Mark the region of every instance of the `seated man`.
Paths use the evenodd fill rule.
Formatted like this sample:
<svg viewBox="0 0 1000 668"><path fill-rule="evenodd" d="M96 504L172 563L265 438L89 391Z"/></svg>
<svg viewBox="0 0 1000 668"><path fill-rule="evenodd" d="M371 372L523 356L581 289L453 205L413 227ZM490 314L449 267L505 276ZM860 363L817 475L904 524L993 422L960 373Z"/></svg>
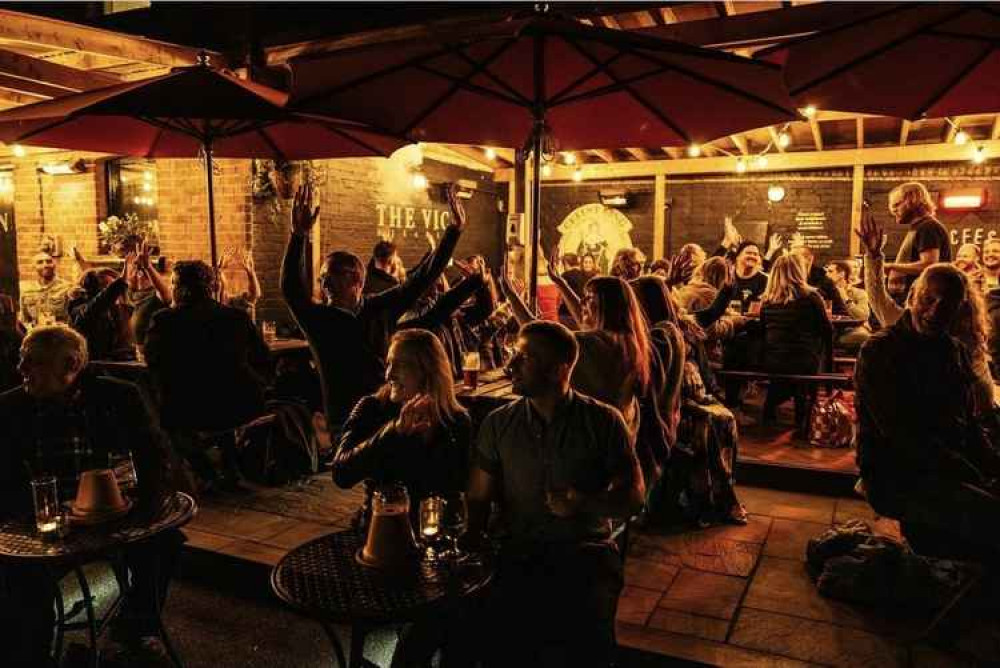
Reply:
<svg viewBox="0 0 1000 668"><path fill-rule="evenodd" d="M574 334L558 323L537 321L522 326L510 365L514 390L524 398L492 412L481 426L468 492L470 536L478 536L485 528L491 500L503 503L502 547L497 572L487 601L489 621L476 625L487 630L479 644L491 665L542 665L607 666L611 658L615 609L622 584L622 560L611 538L611 518L626 519L640 509L645 495L643 478L621 414L610 406L570 390L570 378L579 352Z"/></svg>
<svg viewBox="0 0 1000 668"><path fill-rule="evenodd" d="M995 552L1000 545L997 534L989 529L1000 512L1000 500L987 488L1000 472L996 452L978 428L973 390L975 377L966 349L947 333L963 307L967 283L956 268L946 264L935 264L926 269L913 286L907 308L895 324L873 335L861 349L855 377L858 422L858 463L869 502L877 513L900 520L905 529L907 524L948 536L953 541Z"/></svg>
<svg viewBox="0 0 1000 668"><path fill-rule="evenodd" d="M853 262L846 260L835 260L827 264L826 273L839 294L846 309L845 316L862 321L861 325L847 331L841 332L835 343L852 351L857 350L870 335L871 331L867 324L871 311L868 304L868 297L864 289L852 285Z"/></svg>
<svg viewBox="0 0 1000 668"><path fill-rule="evenodd" d="M3 447L0 451L0 517L32 515L31 478L43 475L55 475L61 500L74 500L80 474L86 470L107 468L110 454L132 451L137 472L139 500L132 513L154 513L166 487L164 479L166 452L138 391L133 385L84 371L89 357L83 336L63 325L36 328L23 340L20 368L25 384L0 395L0 422L3 426ZM5 666L47 666L54 621L53 600L48 588L50 574L40 565L0 565L0 651L7 659ZM132 572L136 590L129 598L119 628L129 638L162 655L162 645L152 637L156 632L155 600L163 601L172 567L183 543L183 535L177 529L125 549L125 562ZM158 570L153 562L159 557Z"/></svg>
<svg viewBox="0 0 1000 668"><path fill-rule="evenodd" d="M169 432L173 444L189 461L197 474L210 486L220 483L231 488L239 486L233 430L263 414L265 381L269 365L269 353L266 343L246 312L221 304L213 298L216 288L215 272L202 261L185 261L174 264L172 279L174 306L155 314L147 334L145 354L160 410L161 425ZM204 453L209 439L215 439L222 450L225 474L221 481Z"/></svg>

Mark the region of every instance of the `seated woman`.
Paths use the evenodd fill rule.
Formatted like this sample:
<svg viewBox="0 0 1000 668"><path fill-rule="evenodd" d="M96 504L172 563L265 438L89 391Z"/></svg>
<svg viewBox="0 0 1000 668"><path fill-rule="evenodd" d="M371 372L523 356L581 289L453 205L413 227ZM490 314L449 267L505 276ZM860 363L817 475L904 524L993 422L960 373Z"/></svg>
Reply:
<svg viewBox="0 0 1000 668"><path fill-rule="evenodd" d="M715 383L704 344L705 333L693 317L680 315L670 292L662 280L647 276L636 280L633 285L647 320L653 324L653 339L658 340L656 331L679 332L683 338L678 347L683 354L679 392L680 406L680 422L676 430L676 445L671 463L669 483L660 488L659 498L650 497L650 515L657 521L668 521L679 512L686 518L703 526L719 522L746 523L746 512L736 496L733 472L737 454L737 424L734 415L719 399L721 391Z"/></svg>
<svg viewBox="0 0 1000 668"><path fill-rule="evenodd" d="M767 373L812 375L829 366L829 357L832 353L833 327L825 309L824 301L816 289L807 284L804 267L796 256L780 256L773 265L766 288L762 296L761 321L764 334L763 368ZM784 383L771 383L764 407L764 421L774 421L777 407L791 397L795 399L795 421L800 433L804 433L808 415L805 389Z"/></svg>
<svg viewBox="0 0 1000 668"><path fill-rule="evenodd" d="M466 485L472 428L468 413L456 401L450 364L441 342L430 331L411 329L396 333L391 340L387 361L386 383L376 392L359 400L344 425L332 469L334 483L343 488L350 488L364 480L377 484L394 482L403 484L409 492L412 512L417 513L420 501L428 496L463 491ZM370 511L370 486L363 521Z"/></svg>

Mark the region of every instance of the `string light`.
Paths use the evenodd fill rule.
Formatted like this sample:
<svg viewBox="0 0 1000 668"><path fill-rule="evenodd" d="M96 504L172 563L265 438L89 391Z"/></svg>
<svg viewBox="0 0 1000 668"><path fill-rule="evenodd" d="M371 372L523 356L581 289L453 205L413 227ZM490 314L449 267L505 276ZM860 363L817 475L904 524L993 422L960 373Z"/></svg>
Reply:
<svg viewBox="0 0 1000 668"><path fill-rule="evenodd" d="M572 177L573 181L578 182L583 181L583 174L582 169L578 167L578 168L574 170Z"/></svg>
<svg viewBox="0 0 1000 668"><path fill-rule="evenodd" d="M23 146L18 144L14 144L11 148L12 148L12 152L14 156L19 158L26 156L26 151Z"/></svg>
<svg viewBox="0 0 1000 668"><path fill-rule="evenodd" d="M761 154L755 158L755 167L761 169L766 168L768 163L768 159L765 154Z"/></svg>
<svg viewBox="0 0 1000 668"><path fill-rule="evenodd" d="M687 153L688 157L693 158L699 157L701 154L701 147L696 143L691 143L687 148Z"/></svg>
<svg viewBox="0 0 1000 668"><path fill-rule="evenodd" d="M779 147L783 149L788 147L791 143L791 135L787 131L783 131L778 134L778 138L777 142Z"/></svg>
<svg viewBox="0 0 1000 668"><path fill-rule="evenodd" d="M496 157L496 151L491 147L487 147L484 152L485 156L488 160L494 160Z"/></svg>
<svg viewBox="0 0 1000 668"><path fill-rule="evenodd" d="M552 174L552 166L548 163L544 163L541 169L541 173L543 177L550 177Z"/></svg>
<svg viewBox="0 0 1000 668"><path fill-rule="evenodd" d="M972 159L973 163L977 164L981 164L985 162L987 158L985 146L976 146L973 152Z"/></svg>
<svg viewBox="0 0 1000 668"><path fill-rule="evenodd" d="M570 152L563 153L563 159L566 165L572 165L576 163L576 157L574 153Z"/></svg>
<svg viewBox="0 0 1000 668"><path fill-rule="evenodd" d="M412 176L411 181L411 185L414 189L419 190L423 190L427 188L428 182L426 176L419 172L415 172Z"/></svg>
<svg viewBox="0 0 1000 668"><path fill-rule="evenodd" d="M954 136L953 140L955 144L961 146L967 144L970 138L967 132L963 130L958 130Z"/></svg>
<svg viewBox="0 0 1000 668"><path fill-rule="evenodd" d="M813 105L809 105L799 110L804 117L812 119L817 113L817 108Z"/></svg>
<svg viewBox="0 0 1000 668"><path fill-rule="evenodd" d="M736 164L736 172L741 174L747 172L747 166L746 161L742 158L738 158Z"/></svg>

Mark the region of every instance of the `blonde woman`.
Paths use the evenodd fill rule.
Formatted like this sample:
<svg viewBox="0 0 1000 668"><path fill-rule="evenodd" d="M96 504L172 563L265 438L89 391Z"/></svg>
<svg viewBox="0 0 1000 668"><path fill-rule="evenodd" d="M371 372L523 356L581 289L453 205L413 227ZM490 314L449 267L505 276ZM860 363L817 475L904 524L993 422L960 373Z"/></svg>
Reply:
<svg viewBox="0 0 1000 668"><path fill-rule="evenodd" d="M459 405L455 395L450 362L440 341L429 330L413 329L398 332L392 338L389 349L385 384L374 393L361 399L345 422L332 470L334 482L342 488L349 488L364 480L378 484L394 482L404 484L410 495L412 511L418 509L420 500L434 494L448 494L465 490L471 435L471 421L466 410Z"/></svg>
<svg viewBox="0 0 1000 668"><path fill-rule="evenodd" d="M770 373L813 375L822 369L832 347L833 328L820 294L808 285L803 265L794 254L778 258L772 266L766 289L762 295L761 321L764 333L763 369ZM796 423L803 430L807 418L805 393L782 383L771 383L764 409L765 422L774 420L776 407L794 395Z"/></svg>

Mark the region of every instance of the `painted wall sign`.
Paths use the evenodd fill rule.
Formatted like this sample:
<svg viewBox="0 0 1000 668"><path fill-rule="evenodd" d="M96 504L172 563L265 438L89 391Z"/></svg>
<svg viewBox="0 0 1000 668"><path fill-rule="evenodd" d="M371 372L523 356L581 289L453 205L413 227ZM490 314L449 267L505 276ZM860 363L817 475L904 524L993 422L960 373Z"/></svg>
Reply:
<svg viewBox="0 0 1000 668"><path fill-rule="evenodd" d="M411 237L418 238L423 238L430 234L437 240L450 222L451 211L422 207L378 203L374 206L378 217L377 227L380 238L391 240L406 239Z"/></svg>
<svg viewBox="0 0 1000 668"><path fill-rule="evenodd" d="M621 249L634 247L630 234L633 224L621 211L606 207L598 202L578 207L565 217L557 228L561 236L559 243L559 254L574 253L581 255L589 254L593 256L602 273L607 273L616 253Z"/></svg>
<svg viewBox="0 0 1000 668"><path fill-rule="evenodd" d="M795 229L802 237L803 241L807 247L817 250L827 250L833 248L834 242L826 227L827 219L826 213L821 211L798 211L795 215Z"/></svg>

